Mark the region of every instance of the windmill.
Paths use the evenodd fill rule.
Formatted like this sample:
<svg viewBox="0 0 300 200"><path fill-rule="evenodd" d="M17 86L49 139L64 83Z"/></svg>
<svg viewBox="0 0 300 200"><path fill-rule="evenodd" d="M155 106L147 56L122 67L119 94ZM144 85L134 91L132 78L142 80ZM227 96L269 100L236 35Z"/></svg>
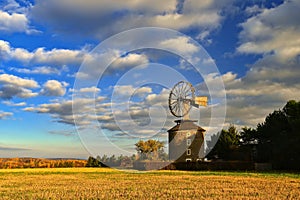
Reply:
<svg viewBox="0 0 300 200"><path fill-rule="evenodd" d="M169 147L169 159L173 161L178 163L183 162L194 162L202 160L204 157L204 134L205 130L199 126L195 124L196 120L189 120L189 113L192 107L198 108L201 106L207 106L208 97L204 96L195 96L195 90L191 83L185 81L181 81L175 84L170 93L168 101L169 105L170 112L176 117L181 118L175 121L177 124L168 131Z"/></svg>
<svg viewBox="0 0 300 200"><path fill-rule="evenodd" d="M184 117L184 119L189 119L189 113L191 109L192 106L198 108L201 106L207 106L208 97L204 96L196 96L195 98L195 90L191 83L190 83L186 81L181 81L176 84L175 84L170 93L168 103L169 101L169 107L170 111L174 116L179 118Z"/></svg>

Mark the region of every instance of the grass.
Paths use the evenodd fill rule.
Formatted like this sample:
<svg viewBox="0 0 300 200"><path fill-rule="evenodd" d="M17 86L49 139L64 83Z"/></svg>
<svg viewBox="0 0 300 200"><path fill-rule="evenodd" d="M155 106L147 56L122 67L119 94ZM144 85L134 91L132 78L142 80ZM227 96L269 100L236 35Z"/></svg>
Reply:
<svg viewBox="0 0 300 200"><path fill-rule="evenodd" d="M209 172L205 171L197 172L173 171L156 171L143 173L127 172L118 171L113 169L99 168L58 168L54 169L22 169L0 170L0 199L297 199L300 195L300 175L288 173L275 173L227 172Z"/></svg>

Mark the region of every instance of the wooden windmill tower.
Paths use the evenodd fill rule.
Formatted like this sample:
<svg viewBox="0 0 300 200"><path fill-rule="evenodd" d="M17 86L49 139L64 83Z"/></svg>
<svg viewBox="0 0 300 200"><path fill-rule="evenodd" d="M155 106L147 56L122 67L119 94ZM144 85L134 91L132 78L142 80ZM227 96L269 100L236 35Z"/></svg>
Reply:
<svg viewBox="0 0 300 200"><path fill-rule="evenodd" d="M191 83L184 81L180 81L173 87L169 95L169 108L171 113L176 117L181 118L175 121L176 125L169 130L168 129L169 149L169 160L176 162L195 162L204 158L204 146L203 146L205 130L193 122L197 122L197 120L191 120L189 117L189 113L192 107L207 106L207 97L195 97L195 90Z"/></svg>

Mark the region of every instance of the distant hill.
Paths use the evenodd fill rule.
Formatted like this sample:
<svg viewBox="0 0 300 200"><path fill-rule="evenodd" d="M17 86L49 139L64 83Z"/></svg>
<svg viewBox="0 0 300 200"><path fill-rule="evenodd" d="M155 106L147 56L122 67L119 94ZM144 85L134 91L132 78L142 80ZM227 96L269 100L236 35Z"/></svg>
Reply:
<svg viewBox="0 0 300 200"><path fill-rule="evenodd" d="M66 158L68 159L62 158L54 158L49 159L39 158L0 158L0 168L4 169L23 168L51 168L72 167L85 167L87 162L86 160L76 159L70 158L72 159Z"/></svg>

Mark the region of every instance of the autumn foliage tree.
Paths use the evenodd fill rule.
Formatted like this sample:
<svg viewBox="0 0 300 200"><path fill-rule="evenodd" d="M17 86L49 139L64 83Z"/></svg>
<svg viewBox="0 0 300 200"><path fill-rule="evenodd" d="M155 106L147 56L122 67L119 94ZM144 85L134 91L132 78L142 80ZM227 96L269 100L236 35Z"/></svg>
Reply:
<svg viewBox="0 0 300 200"><path fill-rule="evenodd" d="M164 150L164 143L160 141L149 139L151 140L143 141L141 140L135 144L139 157L140 160L155 160L164 159L165 155Z"/></svg>

